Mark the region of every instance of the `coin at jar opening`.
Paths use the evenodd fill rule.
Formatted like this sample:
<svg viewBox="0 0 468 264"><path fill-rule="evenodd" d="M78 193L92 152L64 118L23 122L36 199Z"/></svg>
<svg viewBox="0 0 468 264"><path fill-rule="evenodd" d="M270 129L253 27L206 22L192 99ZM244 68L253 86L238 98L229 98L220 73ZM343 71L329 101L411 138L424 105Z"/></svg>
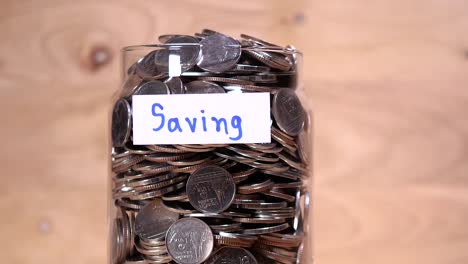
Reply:
<svg viewBox="0 0 468 264"><path fill-rule="evenodd" d="M156 52L159 50L154 50L149 53L145 56L144 57L137 61L135 69L136 74L142 78L147 80L150 79L156 79L160 78L165 75L159 71L158 71L157 67L155 63L155 58Z"/></svg>
<svg viewBox="0 0 468 264"><path fill-rule="evenodd" d="M178 77L171 77L164 82L168 87L170 91L171 94L183 94L184 92L184 86L182 80Z"/></svg>
<svg viewBox="0 0 468 264"><path fill-rule="evenodd" d="M186 71L192 68L196 64L199 59L200 55L200 47L199 43L197 39L191 36L182 35L178 35L171 38L164 43L168 46L161 49L157 50L154 56L155 58L155 64L159 72L163 72L165 73L169 72L169 67L173 67L169 63L169 57L173 55L179 56L180 62L181 72Z"/></svg>
<svg viewBox="0 0 468 264"><path fill-rule="evenodd" d="M213 165L209 165L200 168L191 174L187 182L186 191L190 202L194 208L202 212L211 213L219 213L227 209L231 204L234 198L236 191L236 187L231 174L222 167Z"/></svg>
<svg viewBox="0 0 468 264"><path fill-rule="evenodd" d="M240 58L241 54L241 47L240 43L236 40L230 37L226 36L222 34L217 33L208 36L200 41L201 49L201 57L197 64L201 69L212 72L223 72L232 69L236 65Z"/></svg>
<svg viewBox="0 0 468 264"><path fill-rule="evenodd" d="M275 47L279 47L278 45L268 42L252 36L246 34L242 34L239 36L243 39L254 42L256 45L260 46Z"/></svg>
<svg viewBox="0 0 468 264"><path fill-rule="evenodd" d="M165 94L169 94L169 90L168 86L164 83L160 81L156 80L152 80L142 84L134 91L134 95L144 95Z"/></svg>
<svg viewBox="0 0 468 264"><path fill-rule="evenodd" d="M282 88L275 94L272 103L272 112L276 122L279 128L284 132L291 136L297 136L302 129L303 128L306 116L306 113L299 99L295 93L293 89Z"/></svg>
<svg viewBox="0 0 468 264"><path fill-rule="evenodd" d="M177 36L181 36L180 35L172 34L165 34L158 36L158 40L162 43L166 43L169 40Z"/></svg>
<svg viewBox="0 0 468 264"><path fill-rule="evenodd" d="M185 92L188 94L196 94L215 93L225 93L225 90L220 86L212 82L206 81L194 81L187 83L185 86Z"/></svg>
<svg viewBox="0 0 468 264"><path fill-rule="evenodd" d="M131 108L129 103L124 99L118 100L114 106L112 117L112 142L114 147L124 146L130 136L131 130Z"/></svg>
<svg viewBox="0 0 468 264"><path fill-rule="evenodd" d="M274 68L283 71L288 71L292 68L292 63L289 58L279 54L278 53L261 51L257 50L246 50L246 53L260 62L272 68Z"/></svg>
<svg viewBox="0 0 468 264"><path fill-rule="evenodd" d="M220 34L220 33L214 30L205 28L205 29L202 30L202 34L208 35L219 34Z"/></svg>
<svg viewBox="0 0 468 264"><path fill-rule="evenodd" d="M166 232L171 225L179 218L179 214L172 212L168 210L163 207L160 199L157 199L142 208L136 217L135 222L135 233L141 238L150 240L160 238L165 236Z"/></svg>
<svg viewBox="0 0 468 264"><path fill-rule="evenodd" d="M182 218L175 222L168 230L166 236L166 244L169 255L173 258L174 261L180 264L199 264L205 261L210 255L213 249L214 241L212 232L209 226L202 221L196 218Z"/></svg>
<svg viewBox="0 0 468 264"><path fill-rule="evenodd" d="M214 253L205 263L208 264L224 263L235 264L256 264L257 262L256 258L247 250L243 248L233 247L223 247Z"/></svg>

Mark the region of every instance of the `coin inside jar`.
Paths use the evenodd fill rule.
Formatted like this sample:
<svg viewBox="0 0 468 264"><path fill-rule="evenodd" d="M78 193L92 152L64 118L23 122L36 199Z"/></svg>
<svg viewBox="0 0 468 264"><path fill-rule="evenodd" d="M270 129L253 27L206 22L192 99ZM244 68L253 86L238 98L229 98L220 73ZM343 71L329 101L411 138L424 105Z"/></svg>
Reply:
<svg viewBox="0 0 468 264"><path fill-rule="evenodd" d="M179 218L179 214L170 211L166 209L162 204L161 200L155 199L154 201L148 204L142 208L136 217L135 222L135 233L140 237L144 239L159 239L164 238L169 227Z"/></svg>
<svg viewBox="0 0 468 264"><path fill-rule="evenodd" d="M295 91L291 89L283 88L278 91L274 96L272 104L272 113L274 117L276 122L281 130L291 136L297 136L302 129L303 128L306 116L306 113L299 99L295 93Z"/></svg>
<svg viewBox="0 0 468 264"><path fill-rule="evenodd" d="M184 85L181 79L177 77L171 77L164 82L168 87L170 91L171 94L180 94L184 93Z"/></svg>
<svg viewBox="0 0 468 264"><path fill-rule="evenodd" d="M206 37L200 42L201 48L201 58L197 64L200 68L210 72L223 72L232 69L237 63L240 58L241 54L241 47L240 43L236 40L232 38L219 33L215 33Z"/></svg>
<svg viewBox="0 0 468 264"><path fill-rule="evenodd" d="M226 263L233 264L257 264L256 258L247 250L243 248L235 247L223 247L214 253L205 263L208 264Z"/></svg>
<svg viewBox="0 0 468 264"><path fill-rule="evenodd" d="M220 86L212 82L206 81L194 81L187 83L185 86L185 92L188 94L196 94L215 93L225 93L225 90Z"/></svg>
<svg viewBox="0 0 468 264"><path fill-rule="evenodd" d="M168 252L174 261L180 264L199 264L205 261L210 255L213 249L214 243L212 231L209 226L202 221L196 218L182 218L172 225L167 232L166 237L166 243Z"/></svg>
<svg viewBox="0 0 468 264"><path fill-rule="evenodd" d="M173 67L169 63L170 56L178 56L180 60L181 71L186 71L192 68L197 62L200 55L200 47L199 43L197 39L191 36L179 35L180 36L175 36L166 41L165 44L170 44L156 51L154 56L155 60L154 62L158 71L166 73L169 72L169 67Z"/></svg>
<svg viewBox="0 0 468 264"><path fill-rule="evenodd" d="M210 166L205 166L197 170L191 174L187 182L186 190L189 201L194 208L202 212L213 213L219 213L227 209L231 204L235 196L236 188L234 181L231 174L223 168L219 166L209 165Z"/></svg>
<svg viewBox="0 0 468 264"><path fill-rule="evenodd" d="M135 71L137 75L143 79L157 79L163 76L165 74L159 71L158 71L157 67L155 63L155 55L157 51L158 50L154 50L149 53L145 56L136 62Z"/></svg>
<svg viewBox="0 0 468 264"><path fill-rule="evenodd" d="M151 80L153 81L149 81L142 84L134 91L134 95L144 95L163 94L169 94L169 90L168 86L164 83L160 81L156 80Z"/></svg>
<svg viewBox="0 0 468 264"><path fill-rule="evenodd" d="M129 103L124 99L119 99L114 106L112 117L112 140L113 146L122 146L126 143L130 136L131 130L131 108Z"/></svg>

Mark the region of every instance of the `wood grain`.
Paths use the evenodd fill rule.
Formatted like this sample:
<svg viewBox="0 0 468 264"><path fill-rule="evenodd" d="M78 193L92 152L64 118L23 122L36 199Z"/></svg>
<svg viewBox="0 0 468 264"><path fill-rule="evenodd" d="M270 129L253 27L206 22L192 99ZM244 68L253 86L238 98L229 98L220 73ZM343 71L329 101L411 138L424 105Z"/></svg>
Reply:
<svg viewBox="0 0 468 264"><path fill-rule="evenodd" d="M158 34L173 32L192 33L206 27L237 35L243 31L280 44L292 43L305 53L304 77L308 99L315 111L315 143L314 226L316 263L380 263L468 264L468 122L465 115L468 108L468 1L458 0L369 1L301 0L291 2L275 0L246 1L192 0L168 1L63 1L59 0L27 1L4 0L0 4L0 54L1 136L5 139L0 156L3 171L0 207L2 214L0 222L0 256L3 263L104 263L106 230L106 152L109 103L111 95L119 86L119 49L126 45L154 42ZM96 61L96 52L102 60Z"/></svg>

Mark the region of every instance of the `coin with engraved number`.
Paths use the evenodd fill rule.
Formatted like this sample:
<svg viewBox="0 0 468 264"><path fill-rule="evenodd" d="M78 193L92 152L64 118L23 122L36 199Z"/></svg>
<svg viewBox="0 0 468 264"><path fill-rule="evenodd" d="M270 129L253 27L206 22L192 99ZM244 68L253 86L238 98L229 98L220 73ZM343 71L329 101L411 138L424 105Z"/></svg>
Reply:
<svg viewBox="0 0 468 264"><path fill-rule="evenodd" d="M232 38L219 33L215 33L206 37L200 41L201 49L201 57L197 65L202 69L211 72L223 72L231 69L235 67L240 58L241 54L241 47L240 42Z"/></svg>
<svg viewBox="0 0 468 264"><path fill-rule="evenodd" d="M119 99L114 106L112 117L112 143L114 147L124 146L130 136L131 130L131 108L129 103L124 99Z"/></svg>
<svg viewBox="0 0 468 264"><path fill-rule="evenodd" d="M299 99L295 93L295 91L291 89L283 88L278 91L275 95L273 99L272 106L272 112L276 122L279 128L286 133L291 136L297 136L302 129L303 128L306 116L306 113Z"/></svg>
<svg viewBox="0 0 468 264"><path fill-rule="evenodd" d="M205 261L210 255L214 246L214 241L212 232L209 226L202 221L196 218L182 218L172 225L167 232L166 237L166 244L168 252L174 261L180 264L199 264Z"/></svg>
<svg viewBox="0 0 468 264"><path fill-rule="evenodd" d="M225 90L220 86L219 85L212 82L206 81L194 81L187 83L185 86L185 92L188 94L196 94L215 93L225 93Z"/></svg>
<svg viewBox="0 0 468 264"><path fill-rule="evenodd" d="M155 199L154 201L148 204L142 208L136 217L135 222L135 233L140 237L144 239L158 239L164 237L168 229L179 217L179 215L166 209L162 204L161 200Z"/></svg>
<svg viewBox="0 0 468 264"><path fill-rule="evenodd" d="M195 209L202 212L213 213L218 213L227 209L231 204L234 199L236 188L234 181L230 173L220 166L208 165L197 170L191 174L187 182L186 190L189 201Z"/></svg>
<svg viewBox="0 0 468 264"><path fill-rule="evenodd" d="M247 250L243 248L235 247L223 247L214 253L204 264L216 264L220 263L225 264L257 264L256 258Z"/></svg>

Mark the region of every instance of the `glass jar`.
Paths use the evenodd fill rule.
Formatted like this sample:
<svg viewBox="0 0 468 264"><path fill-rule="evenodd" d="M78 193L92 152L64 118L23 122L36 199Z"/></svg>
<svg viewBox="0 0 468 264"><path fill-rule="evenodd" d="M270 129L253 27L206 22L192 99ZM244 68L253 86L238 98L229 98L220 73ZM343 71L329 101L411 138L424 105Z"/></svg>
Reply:
<svg viewBox="0 0 468 264"><path fill-rule="evenodd" d="M281 47L247 35L236 39L211 30L205 30L192 36L178 35L164 35L159 37L160 44L125 47L122 51L122 86L116 94L112 110L109 189L109 263L276 263L312 263L311 222L309 215L311 208L310 190L312 175L311 151L312 121L300 77L303 55L292 46ZM139 128L135 121L139 114L134 96L169 95L168 100L182 97L187 98L195 94L209 94L225 93L239 106L248 108L235 94L267 93L268 109L267 131L272 142L238 143L234 142L195 144L168 139L171 144L142 144L135 132ZM204 101L191 101L178 107L180 111L194 103L205 104L209 98ZM217 131L223 130L218 122ZM177 134L179 126L172 128ZM221 104L219 112L224 110Z"/></svg>

